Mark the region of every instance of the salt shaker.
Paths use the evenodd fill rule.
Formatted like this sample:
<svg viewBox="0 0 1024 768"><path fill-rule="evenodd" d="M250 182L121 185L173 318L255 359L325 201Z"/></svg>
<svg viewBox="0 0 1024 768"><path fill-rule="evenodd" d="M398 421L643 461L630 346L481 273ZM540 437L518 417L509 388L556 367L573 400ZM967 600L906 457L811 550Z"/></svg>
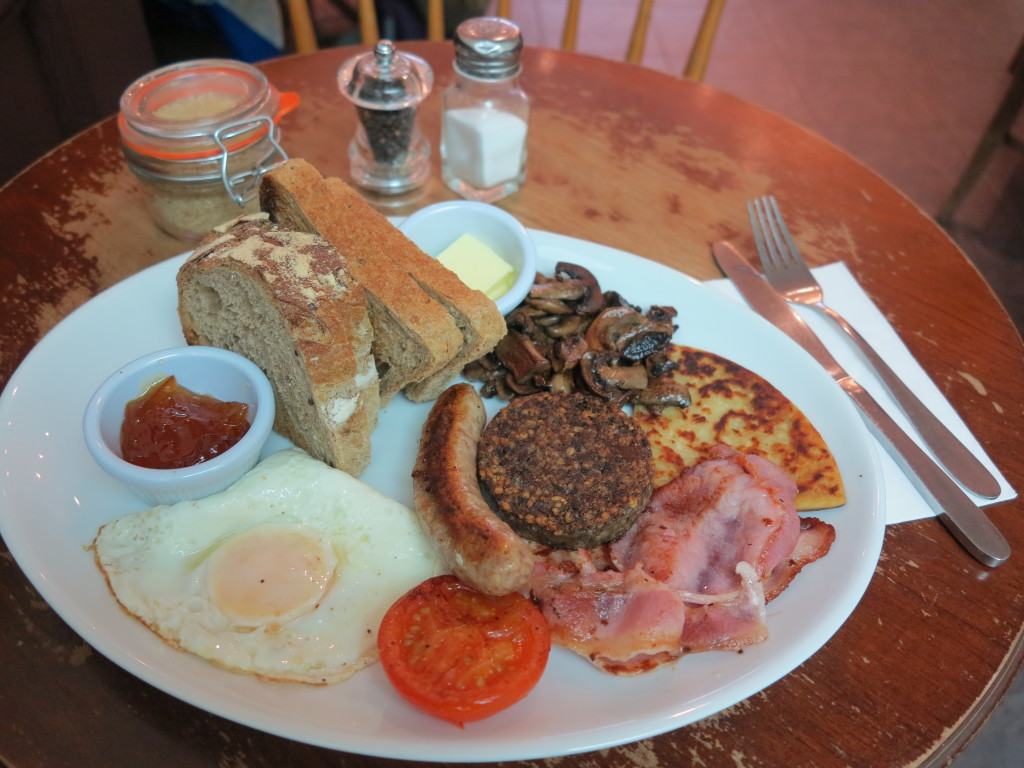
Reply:
<svg viewBox="0 0 1024 768"><path fill-rule="evenodd" d="M428 63L418 56L399 52L392 41L383 39L378 41L371 52L352 57L341 65L338 75L338 89L355 105L359 121L356 133L349 145L350 171L355 184L385 196L403 195L422 186L429 176L430 142L421 133L417 120L417 106L432 91L433 73Z"/></svg>
<svg viewBox="0 0 1024 768"><path fill-rule="evenodd" d="M526 173L526 143L529 113L529 98L519 84L520 56L523 44L520 28L510 20L496 17L477 17L462 22L455 31L454 81L444 92L441 140L442 178L450 188L464 198L484 202L494 202L515 192L524 184Z"/></svg>

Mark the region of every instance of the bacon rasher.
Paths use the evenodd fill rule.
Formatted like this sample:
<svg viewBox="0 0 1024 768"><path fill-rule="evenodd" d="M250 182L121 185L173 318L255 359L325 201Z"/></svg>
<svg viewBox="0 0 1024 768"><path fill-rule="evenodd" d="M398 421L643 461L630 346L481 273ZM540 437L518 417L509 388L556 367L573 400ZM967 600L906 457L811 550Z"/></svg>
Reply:
<svg viewBox="0 0 1024 768"><path fill-rule="evenodd" d="M827 553L835 536L833 527L814 518L800 519L792 503L797 489L791 478L770 461L718 446L701 462L655 492L649 505L628 533L604 551L552 552L538 558L531 582L532 591L553 629L552 641L573 650L607 672L623 675L643 673L691 652L742 648L767 639L764 604L780 594L803 566Z"/></svg>

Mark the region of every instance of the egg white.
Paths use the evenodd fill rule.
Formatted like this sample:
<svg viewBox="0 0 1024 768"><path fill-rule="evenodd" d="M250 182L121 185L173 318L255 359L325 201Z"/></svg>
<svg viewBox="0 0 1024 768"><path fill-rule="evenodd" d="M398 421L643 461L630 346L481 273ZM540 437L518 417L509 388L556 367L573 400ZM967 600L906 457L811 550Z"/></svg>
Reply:
<svg viewBox="0 0 1024 768"><path fill-rule="evenodd" d="M355 478L291 448L268 457L229 489L204 499L155 508L116 519L101 528L94 541L95 558L120 605L174 647L188 651L224 668L272 680L320 684L338 683L377 660L377 629L385 612L400 595L445 568L411 510ZM319 585L278 616L241 616L225 602L233 586L223 563L234 560L214 555L230 541L236 550L257 541L256 558L272 572L276 567L275 541L280 538L309 543L308 562L317 562ZM211 566L217 573L213 596L210 589Z"/></svg>

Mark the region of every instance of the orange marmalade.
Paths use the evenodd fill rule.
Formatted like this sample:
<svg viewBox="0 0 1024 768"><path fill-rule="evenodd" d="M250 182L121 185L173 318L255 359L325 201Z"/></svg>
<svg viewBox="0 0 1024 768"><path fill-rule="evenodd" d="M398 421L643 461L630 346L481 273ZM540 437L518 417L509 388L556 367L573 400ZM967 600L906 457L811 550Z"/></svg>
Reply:
<svg viewBox="0 0 1024 768"><path fill-rule="evenodd" d="M240 402L225 402L208 395L198 394L178 384L174 376L170 376L151 386L144 394L126 404L121 433L122 458L136 466L155 469L172 469L190 466L215 458L237 443L249 429L247 418L248 405Z"/></svg>

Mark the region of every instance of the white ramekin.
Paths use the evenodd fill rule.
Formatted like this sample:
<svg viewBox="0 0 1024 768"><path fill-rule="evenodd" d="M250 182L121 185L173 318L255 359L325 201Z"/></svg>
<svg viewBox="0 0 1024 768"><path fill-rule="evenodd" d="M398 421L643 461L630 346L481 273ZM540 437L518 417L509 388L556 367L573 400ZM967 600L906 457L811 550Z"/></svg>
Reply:
<svg viewBox="0 0 1024 768"><path fill-rule="evenodd" d="M83 433L89 451L100 467L154 505L166 504L203 497L227 488L257 463L274 423L275 401L271 384L261 369L243 356L223 349L200 346L185 346L154 352L128 363L109 376L99 387L87 405L83 421ZM127 403L144 393L151 385L173 374L178 384L198 394L209 395L223 401L248 403L250 427L241 440L222 454L193 466L175 469L155 469L140 467L123 460L120 447L120 432Z"/></svg>
<svg viewBox="0 0 1024 768"><path fill-rule="evenodd" d="M399 229L425 252L435 258L462 235L468 233L490 247L512 265L517 275L512 287L495 301L502 315L507 315L523 301L535 279L537 258L535 246L527 230L515 217L495 205L473 201L453 200L427 206L412 214L399 225Z"/></svg>

